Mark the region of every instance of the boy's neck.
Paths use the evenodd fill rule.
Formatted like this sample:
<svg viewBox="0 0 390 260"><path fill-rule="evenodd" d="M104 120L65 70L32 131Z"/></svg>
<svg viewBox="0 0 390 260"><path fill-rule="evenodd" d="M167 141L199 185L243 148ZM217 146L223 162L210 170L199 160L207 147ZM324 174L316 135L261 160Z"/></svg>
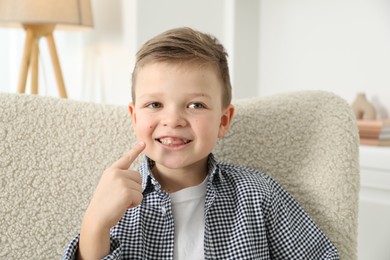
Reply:
<svg viewBox="0 0 390 260"><path fill-rule="evenodd" d="M182 189L194 186L201 184L204 180L207 174L207 157L205 159L193 165L191 165L185 168L175 169L169 169L157 164L153 167L152 171L154 176L161 186L161 189L169 193L173 193L178 191Z"/></svg>

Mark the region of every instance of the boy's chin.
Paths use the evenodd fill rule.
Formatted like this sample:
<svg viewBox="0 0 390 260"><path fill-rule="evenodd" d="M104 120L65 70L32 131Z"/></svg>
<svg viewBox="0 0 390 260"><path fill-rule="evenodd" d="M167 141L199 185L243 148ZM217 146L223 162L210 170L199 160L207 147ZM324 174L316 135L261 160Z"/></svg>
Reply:
<svg viewBox="0 0 390 260"><path fill-rule="evenodd" d="M172 156L174 157L166 158L168 157L162 158L157 158L155 159L151 158L156 164L159 169L159 167L172 170L189 169L189 167L193 168L197 168L198 167L203 168L205 163L207 164L207 158L208 156L196 159L197 158L183 158L183 156Z"/></svg>

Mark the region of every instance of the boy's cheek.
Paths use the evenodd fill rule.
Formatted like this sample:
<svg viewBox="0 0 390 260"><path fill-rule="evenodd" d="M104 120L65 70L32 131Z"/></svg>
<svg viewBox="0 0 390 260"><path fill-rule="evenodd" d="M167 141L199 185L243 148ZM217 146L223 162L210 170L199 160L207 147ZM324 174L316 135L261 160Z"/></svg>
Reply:
<svg viewBox="0 0 390 260"><path fill-rule="evenodd" d="M153 126L149 124L140 124L140 121L135 127L135 133L138 139L146 142L151 140L141 140L144 139L148 139L152 138L153 128Z"/></svg>

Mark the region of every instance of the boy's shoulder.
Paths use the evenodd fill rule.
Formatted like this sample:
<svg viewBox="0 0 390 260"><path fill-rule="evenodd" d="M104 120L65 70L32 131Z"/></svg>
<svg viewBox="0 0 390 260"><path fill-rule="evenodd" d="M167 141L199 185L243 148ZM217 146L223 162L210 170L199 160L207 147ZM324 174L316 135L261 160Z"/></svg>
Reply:
<svg viewBox="0 0 390 260"><path fill-rule="evenodd" d="M233 176L238 178L242 177L252 179L252 178L257 179L267 179L272 178L264 171L260 170L243 165L224 161L218 161L218 166L221 171L225 174L229 174Z"/></svg>
<svg viewBox="0 0 390 260"><path fill-rule="evenodd" d="M250 167L237 164L219 161L217 168L216 175L213 182L213 186L221 199L230 201L231 200L236 202L240 205L252 205L251 208L256 208L262 211L267 212L273 200L279 197L283 193L280 185L275 181L268 174L264 172Z"/></svg>
<svg viewBox="0 0 390 260"><path fill-rule="evenodd" d="M246 198L250 201L255 202L266 207L264 209L271 205L272 201L283 201L288 204L295 203L293 198L284 187L264 171L258 170L250 167L232 163L222 162L218 162L218 184L216 185L221 194L237 197L235 196Z"/></svg>
<svg viewBox="0 0 390 260"><path fill-rule="evenodd" d="M265 172L260 170L255 169L250 167L232 163L222 161L218 162L219 174L222 180L240 186L244 185L248 187L253 187L257 190L264 190L268 190L277 183L272 179L272 177Z"/></svg>

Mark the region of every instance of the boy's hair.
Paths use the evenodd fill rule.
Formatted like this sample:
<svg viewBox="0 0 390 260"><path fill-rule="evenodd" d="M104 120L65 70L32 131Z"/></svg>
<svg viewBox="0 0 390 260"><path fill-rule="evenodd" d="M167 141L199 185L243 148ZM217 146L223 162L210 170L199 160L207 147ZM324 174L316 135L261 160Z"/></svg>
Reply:
<svg viewBox="0 0 390 260"><path fill-rule="evenodd" d="M132 96L134 104L135 102L135 90L137 74L140 68L150 63L157 62L166 62L178 64L181 63L193 63L201 65L210 65L214 66L221 79L223 85L222 94L222 103L223 107L227 107L231 103L232 94L227 57L227 52L223 46L214 36L197 31L186 27L169 30L158 35L146 42L137 53L135 66L132 75Z"/></svg>

